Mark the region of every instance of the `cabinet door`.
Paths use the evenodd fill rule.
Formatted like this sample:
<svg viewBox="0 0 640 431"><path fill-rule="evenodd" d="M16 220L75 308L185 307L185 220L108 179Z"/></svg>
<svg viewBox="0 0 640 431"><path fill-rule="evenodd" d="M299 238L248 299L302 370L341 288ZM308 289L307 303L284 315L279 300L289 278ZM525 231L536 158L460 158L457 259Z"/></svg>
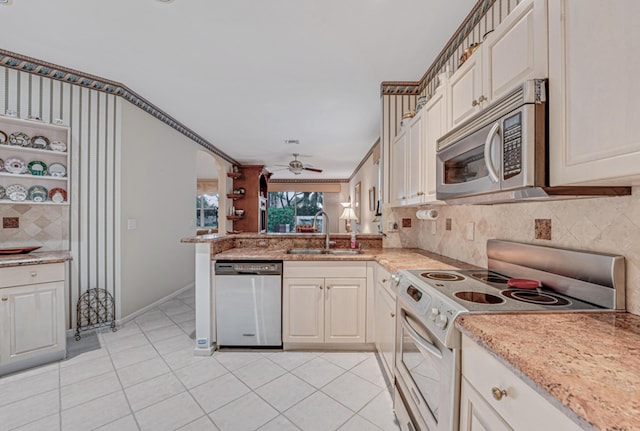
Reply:
<svg viewBox="0 0 640 431"><path fill-rule="evenodd" d="M393 381L394 371L395 335L395 301L383 287L379 285L376 288L375 308L376 306L376 347L383 360L384 367L390 381Z"/></svg>
<svg viewBox="0 0 640 431"><path fill-rule="evenodd" d="M366 309L366 278L326 278L325 283L326 288L325 297L325 343L365 343Z"/></svg>
<svg viewBox="0 0 640 431"><path fill-rule="evenodd" d="M283 278L283 342L291 342L320 343L324 342L324 294L325 284L323 278Z"/></svg>
<svg viewBox="0 0 640 431"><path fill-rule="evenodd" d="M426 128L424 149L426 164L423 175L424 187L426 195L425 201L430 201L435 199L436 189L436 184L437 140L445 133L447 123L446 100L446 92L443 86L433 96L424 107L426 119Z"/></svg>
<svg viewBox="0 0 640 431"><path fill-rule="evenodd" d="M1 338L0 345L0 360L3 365L36 357L51 352L65 350L66 343L64 325L64 281L54 282L5 288L0 291L0 321L3 325L0 329Z"/></svg>
<svg viewBox="0 0 640 431"><path fill-rule="evenodd" d="M405 157L406 193L407 200L406 204L411 204L420 203L424 194L422 177L422 173L425 162L424 157L423 144L425 141L424 132L425 134L425 121L424 112L420 111L412 121L409 127L409 138Z"/></svg>
<svg viewBox="0 0 640 431"><path fill-rule="evenodd" d="M482 93L489 101L493 101L509 92L525 80L535 78L548 78L547 22L547 0L523 0L510 13L508 17L488 36L481 46L482 53L483 77Z"/></svg>
<svg viewBox="0 0 640 431"><path fill-rule="evenodd" d="M640 74L640 58L637 54L639 2L634 0L589 1L570 0L549 1L549 126L550 182L552 186L575 184L600 185L632 185L640 182L640 136L634 128L640 115L640 89L638 78Z"/></svg>
<svg viewBox="0 0 640 431"><path fill-rule="evenodd" d="M463 377L461 388L460 413L460 422L459 431L512 431L512 428L508 426L495 410L484 400L467 380Z"/></svg>
<svg viewBox="0 0 640 431"><path fill-rule="evenodd" d="M400 205L405 198L406 200L405 187L405 157L408 138L408 134L404 131L392 142L391 149L390 180L391 188L390 203L394 206Z"/></svg>
<svg viewBox="0 0 640 431"><path fill-rule="evenodd" d="M449 129L455 128L478 111L480 106L478 101L479 97L482 93L481 62L481 55L477 49L466 61L452 76L448 82L449 92L449 101L448 108L450 113L449 117L451 121L449 125Z"/></svg>

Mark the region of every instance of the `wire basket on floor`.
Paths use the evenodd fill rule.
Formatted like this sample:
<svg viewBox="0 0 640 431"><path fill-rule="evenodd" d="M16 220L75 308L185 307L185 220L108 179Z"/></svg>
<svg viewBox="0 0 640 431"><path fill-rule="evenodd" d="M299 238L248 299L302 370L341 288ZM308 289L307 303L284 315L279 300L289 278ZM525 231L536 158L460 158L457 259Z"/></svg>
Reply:
<svg viewBox="0 0 640 431"><path fill-rule="evenodd" d="M107 326L110 326L113 332L117 331L115 320L115 305L112 295L104 289L94 288L87 291L80 296L77 305L77 327L75 335L76 341L81 339L80 332Z"/></svg>

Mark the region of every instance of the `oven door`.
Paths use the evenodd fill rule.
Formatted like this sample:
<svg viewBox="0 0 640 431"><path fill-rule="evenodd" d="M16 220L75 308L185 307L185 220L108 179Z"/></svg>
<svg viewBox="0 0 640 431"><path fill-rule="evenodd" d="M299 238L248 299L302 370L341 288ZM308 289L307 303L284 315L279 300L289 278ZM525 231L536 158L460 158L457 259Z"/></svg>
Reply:
<svg viewBox="0 0 640 431"><path fill-rule="evenodd" d="M400 381L400 388L417 423L419 427L431 431L439 430L438 426L441 410L445 410L445 416L451 407L447 405L450 401L441 397L444 381L443 362L449 359L447 354L448 350L438 344L429 334L428 330L415 319L405 310L399 307L397 330L396 370Z"/></svg>

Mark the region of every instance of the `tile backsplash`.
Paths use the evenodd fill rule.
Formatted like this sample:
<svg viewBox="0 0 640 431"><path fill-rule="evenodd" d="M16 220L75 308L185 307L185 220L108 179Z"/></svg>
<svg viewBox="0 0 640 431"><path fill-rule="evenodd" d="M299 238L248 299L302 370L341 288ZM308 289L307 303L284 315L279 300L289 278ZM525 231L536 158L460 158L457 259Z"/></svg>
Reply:
<svg viewBox="0 0 640 431"><path fill-rule="evenodd" d="M69 207L52 205L2 204L0 208L0 219L12 219L17 218L19 222L19 228L0 228L0 245L5 246L32 244L42 244L40 251L63 250L69 250Z"/></svg>
<svg viewBox="0 0 640 431"><path fill-rule="evenodd" d="M396 232L388 232L384 242L384 247L416 247L477 265L486 266L486 240L494 238L550 246L619 254L626 257L626 275L627 283L626 300L628 312L640 315L640 187L634 187L631 196L506 204L483 206L462 205L437 207L440 214L436 221L418 220L415 216L416 209L403 208L393 209L385 216L385 220L400 220L407 217L413 217L414 221L411 228L401 228ZM474 224L473 240L468 240L467 226L470 222ZM451 230L445 230L447 219L451 219ZM538 237L551 239L536 239L536 220L538 220ZM435 235L432 224L436 222Z"/></svg>

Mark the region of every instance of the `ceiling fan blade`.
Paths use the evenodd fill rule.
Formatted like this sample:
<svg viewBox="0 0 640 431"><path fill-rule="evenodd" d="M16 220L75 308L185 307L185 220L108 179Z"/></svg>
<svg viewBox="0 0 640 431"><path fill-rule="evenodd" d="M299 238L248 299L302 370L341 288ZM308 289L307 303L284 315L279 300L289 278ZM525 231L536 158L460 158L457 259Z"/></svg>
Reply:
<svg viewBox="0 0 640 431"><path fill-rule="evenodd" d="M313 171L311 172L316 172L320 173L324 171L321 169L310 167L303 167L304 170Z"/></svg>

